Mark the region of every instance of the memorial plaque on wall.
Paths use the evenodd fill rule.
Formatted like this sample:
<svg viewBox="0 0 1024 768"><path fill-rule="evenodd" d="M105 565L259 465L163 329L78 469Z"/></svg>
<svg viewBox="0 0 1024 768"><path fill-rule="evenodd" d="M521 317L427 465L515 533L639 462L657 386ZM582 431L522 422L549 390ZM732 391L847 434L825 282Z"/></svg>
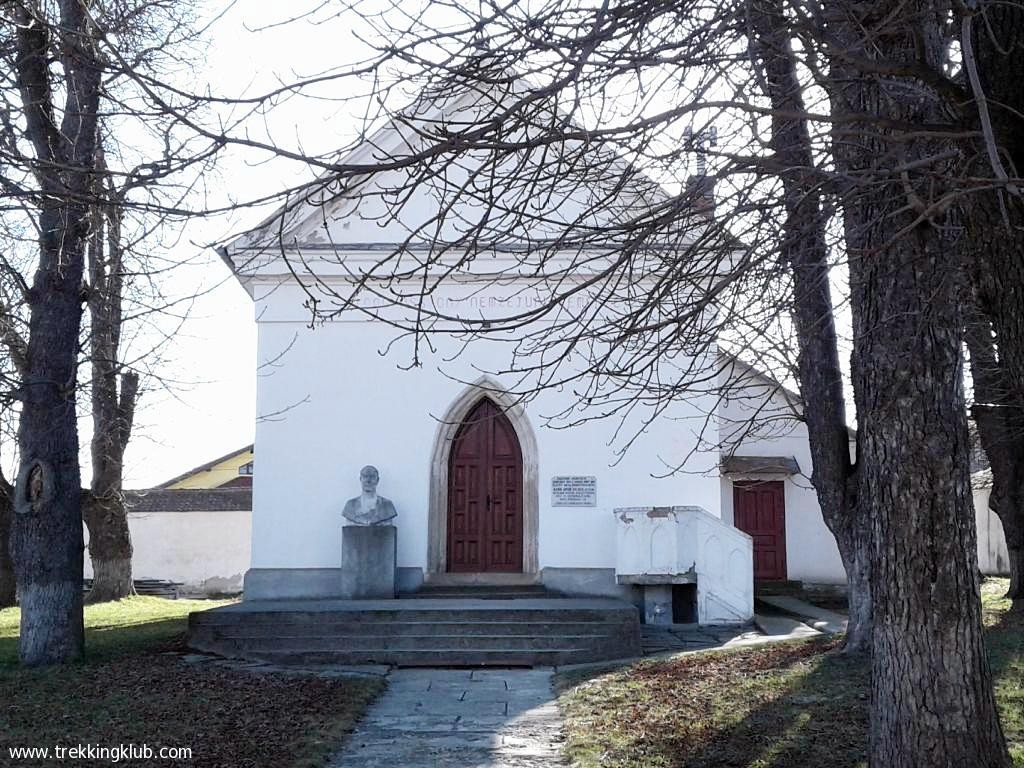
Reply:
<svg viewBox="0 0 1024 768"><path fill-rule="evenodd" d="M559 507L597 507L596 476L554 476L552 480L552 506Z"/></svg>

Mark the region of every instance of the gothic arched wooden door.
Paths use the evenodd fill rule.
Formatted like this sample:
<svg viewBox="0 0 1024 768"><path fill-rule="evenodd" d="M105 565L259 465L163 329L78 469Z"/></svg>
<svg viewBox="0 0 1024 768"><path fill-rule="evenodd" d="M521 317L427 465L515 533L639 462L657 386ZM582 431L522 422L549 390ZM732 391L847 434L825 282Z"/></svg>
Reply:
<svg viewBox="0 0 1024 768"><path fill-rule="evenodd" d="M447 567L450 572L522 572L523 559L523 462L520 444L511 422L491 400L483 397L464 419L456 434L449 459L448 512L447 519Z"/></svg>

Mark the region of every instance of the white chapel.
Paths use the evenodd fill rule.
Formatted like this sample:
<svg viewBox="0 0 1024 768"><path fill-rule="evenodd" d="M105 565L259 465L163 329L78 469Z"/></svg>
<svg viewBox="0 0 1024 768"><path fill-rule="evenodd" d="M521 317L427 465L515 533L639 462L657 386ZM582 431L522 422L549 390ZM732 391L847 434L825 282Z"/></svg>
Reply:
<svg viewBox="0 0 1024 768"><path fill-rule="evenodd" d="M457 211L432 231L422 224L438 218L439 203L426 186L412 190L399 215L387 215L385 195L374 193L391 183L385 172L331 194L325 191L291 203L259 227L221 249L222 256L252 298L258 331L258 380L251 566L245 578L245 601L339 598L344 505L359 493L361 468L371 465L379 474L378 492L394 504L397 535L397 592L402 595L454 586L541 587L555 594L619 599L637 606L645 619L741 624L752 617L754 579L833 581L843 568L808 479L811 467L805 430L795 417L780 430L780 414L794 414L795 395L710 344L701 354L724 383L742 379L756 396L733 401L710 394L678 399L652 417L640 407L621 418L584 418L571 425L552 425L551 416L581 406L573 386L545 386L522 398L523 377L508 375L514 338L438 331L419 339L401 330L412 304L389 304L371 283L357 300L314 322L311 306L316 289L342 297L393 252L413 262L457 226ZM489 244L486 252L432 287L428 300L433 309L499 322L541 299L535 274L525 271L523 253L545 232L519 232ZM341 163L367 163L414 143L406 123L392 120ZM772 433L746 430L742 441L723 450L730 424L746 422L754 412L774 419ZM398 268L387 281L388 296L416 296L422 274ZM474 96L462 95L443 105L447 115L474 109ZM559 320L554 313L533 319L525 334ZM570 216L577 202L569 196L551 206ZM588 300L584 290L570 301L583 309ZM623 434L636 436L623 452Z"/></svg>

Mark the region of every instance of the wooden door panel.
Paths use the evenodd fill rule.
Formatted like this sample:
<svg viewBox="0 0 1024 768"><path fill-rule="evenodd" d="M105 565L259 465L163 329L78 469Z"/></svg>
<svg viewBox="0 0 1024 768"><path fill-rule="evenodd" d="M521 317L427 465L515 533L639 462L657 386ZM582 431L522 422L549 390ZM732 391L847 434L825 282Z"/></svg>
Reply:
<svg viewBox="0 0 1024 768"><path fill-rule="evenodd" d="M734 525L752 537L754 553L754 578L758 580L783 580L787 578L785 527L784 483L780 481L735 481L734 486Z"/></svg>
<svg viewBox="0 0 1024 768"><path fill-rule="evenodd" d="M456 434L449 465L448 568L452 571L490 571L517 572L522 570L522 482L523 470L521 450L513 427L504 414L489 400L483 398L468 416Z"/></svg>

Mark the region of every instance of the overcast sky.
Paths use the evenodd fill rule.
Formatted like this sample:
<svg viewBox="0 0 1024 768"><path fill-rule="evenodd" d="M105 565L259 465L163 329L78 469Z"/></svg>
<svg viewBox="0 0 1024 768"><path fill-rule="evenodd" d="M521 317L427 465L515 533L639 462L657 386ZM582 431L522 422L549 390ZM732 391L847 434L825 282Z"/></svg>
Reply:
<svg viewBox="0 0 1024 768"><path fill-rule="evenodd" d="M175 385L170 390L146 392L137 415L137 427L126 456L126 487L147 488L187 469L252 442L254 433L256 365L255 328L251 300L213 251L202 246L257 223L269 210L248 210L232 217L190 222L174 252L182 262L196 261L172 277L173 289L184 295L198 289L204 292L167 349L159 372ZM212 27L204 62L196 62L216 92L234 96L272 88L275 83L355 61L364 50L353 35L353 25L336 20L316 25L301 21L277 25L285 12L296 15L320 2L290 2L285 5L257 0L240 0ZM275 110L267 128L284 143L320 150L343 146L350 141L357 124L352 107L308 99L291 102ZM310 170L245 151L234 150L224 155L212 184L216 193L241 199L275 192L310 178ZM83 431L88 429L88 412L83 412ZM333 87L340 92L349 87L341 82ZM210 9L225 5L211 0Z"/></svg>

